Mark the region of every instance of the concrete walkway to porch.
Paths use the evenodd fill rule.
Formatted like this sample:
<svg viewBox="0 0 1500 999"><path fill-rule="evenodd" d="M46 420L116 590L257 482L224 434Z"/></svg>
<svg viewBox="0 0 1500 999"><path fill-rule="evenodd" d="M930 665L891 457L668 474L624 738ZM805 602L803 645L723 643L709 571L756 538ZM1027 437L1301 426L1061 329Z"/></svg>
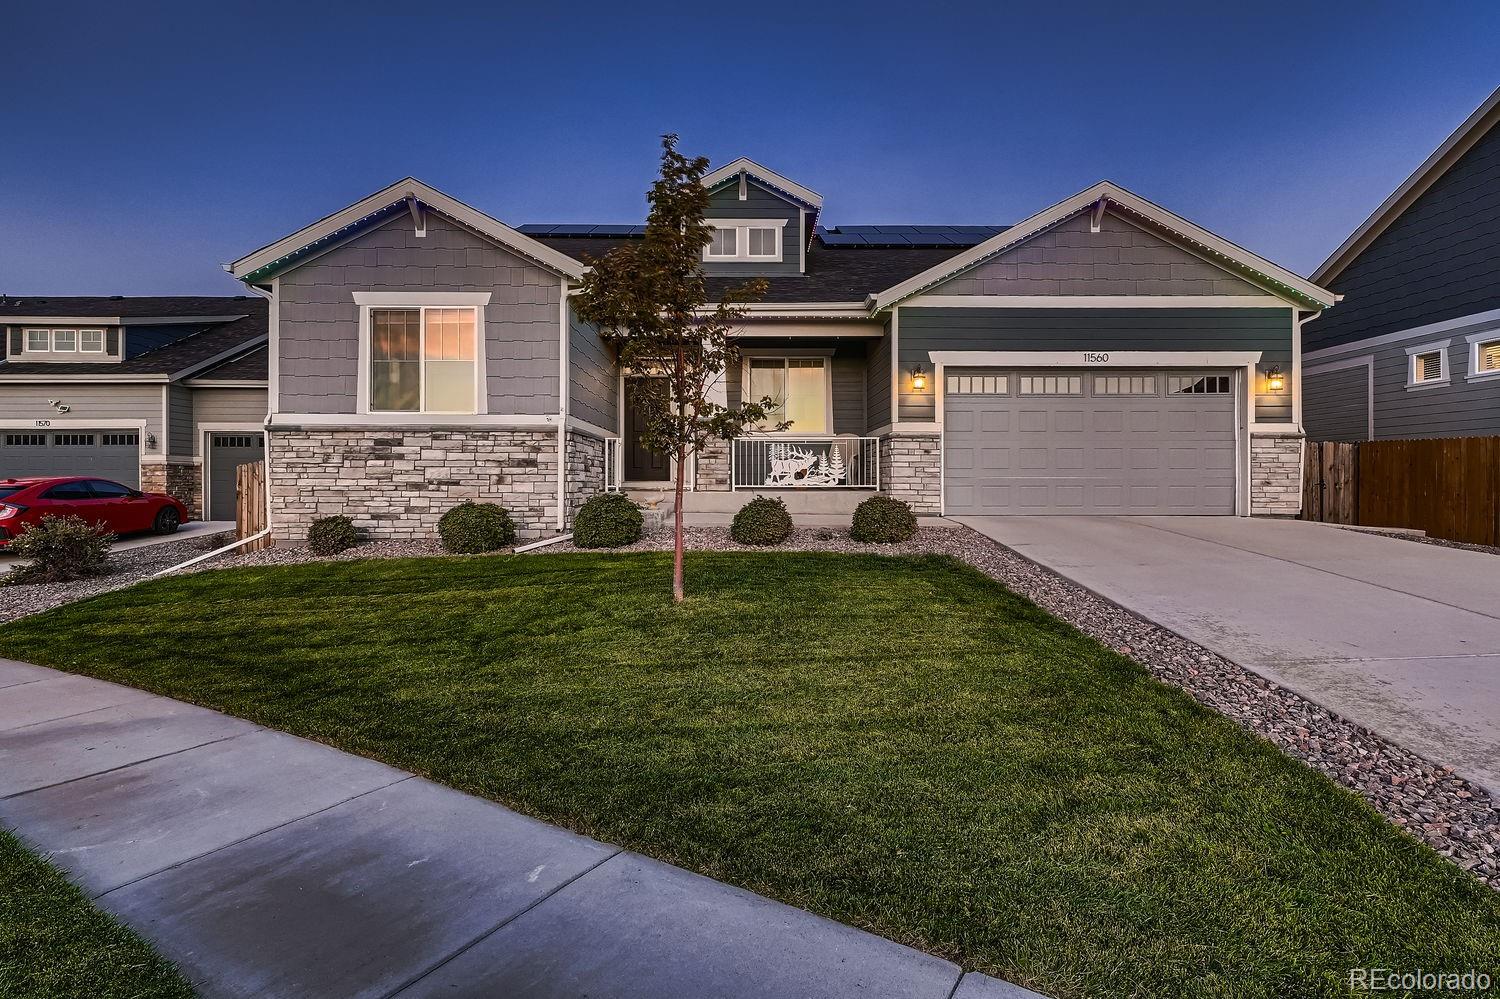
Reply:
<svg viewBox="0 0 1500 999"><path fill-rule="evenodd" d="M881 999L1021 999L1034 994L893 942L524 816L390 767L219 713L123 686L0 659L0 822L65 871L99 904L152 942L205 996L476 997L803 997Z"/></svg>

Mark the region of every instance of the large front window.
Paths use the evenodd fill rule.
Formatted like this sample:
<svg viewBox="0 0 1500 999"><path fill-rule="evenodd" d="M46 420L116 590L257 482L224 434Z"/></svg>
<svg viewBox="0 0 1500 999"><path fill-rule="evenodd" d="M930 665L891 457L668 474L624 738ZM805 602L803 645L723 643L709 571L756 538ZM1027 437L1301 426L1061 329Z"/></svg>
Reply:
<svg viewBox="0 0 1500 999"><path fill-rule="evenodd" d="M749 358L748 401L759 403L768 397L772 402L766 420L759 425L759 429L772 429L780 423L789 422L788 432L799 434L820 434L829 432L828 415L829 394L826 358L774 357Z"/></svg>
<svg viewBox="0 0 1500 999"><path fill-rule="evenodd" d="M371 333L370 410L380 412L474 413L476 409L477 355L477 309L426 307L422 308L378 308L370 310Z"/></svg>

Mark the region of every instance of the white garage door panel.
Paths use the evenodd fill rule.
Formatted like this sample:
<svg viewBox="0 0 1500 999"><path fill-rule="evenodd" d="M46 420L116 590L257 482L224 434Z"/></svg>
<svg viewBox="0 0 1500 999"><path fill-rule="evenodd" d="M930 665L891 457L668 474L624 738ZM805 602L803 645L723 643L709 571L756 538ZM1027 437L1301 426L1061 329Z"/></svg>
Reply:
<svg viewBox="0 0 1500 999"><path fill-rule="evenodd" d="M949 394L944 399L945 510L951 514L1234 514L1236 490L1236 409L1233 394L1167 395L1164 372L1118 372L1155 376L1156 395L1094 395L1093 377L1083 377L1083 396L996 396ZM1020 379L1013 374L1009 385L1016 386Z"/></svg>

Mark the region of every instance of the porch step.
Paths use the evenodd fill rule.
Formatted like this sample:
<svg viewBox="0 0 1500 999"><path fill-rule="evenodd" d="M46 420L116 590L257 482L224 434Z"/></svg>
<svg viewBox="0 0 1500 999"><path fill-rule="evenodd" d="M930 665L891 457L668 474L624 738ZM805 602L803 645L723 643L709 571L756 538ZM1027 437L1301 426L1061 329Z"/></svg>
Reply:
<svg viewBox="0 0 1500 999"><path fill-rule="evenodd" d="M668 527L672 524L675 507L675 493L668 490L628 488L624 490L624 494L642 509L643 529L648 533Z"/></svg>

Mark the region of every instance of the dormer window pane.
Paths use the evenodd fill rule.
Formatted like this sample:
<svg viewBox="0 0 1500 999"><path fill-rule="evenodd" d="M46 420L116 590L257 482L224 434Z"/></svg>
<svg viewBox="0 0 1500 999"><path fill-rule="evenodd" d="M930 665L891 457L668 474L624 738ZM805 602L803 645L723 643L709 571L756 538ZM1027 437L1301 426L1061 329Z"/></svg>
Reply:
<svg viewBox="0 0 1500 999"><path fill-rule="evenodd" d="M749 253L750 257L773 257L777 255L777 230L773 228L751 228L747 230Z"/></svg>
<svg viewBox="0 0 1500 999"><path fill-rule="evenodd" d="M76 331L69 329L58 329L53 331L53 352L73 352L77 350Z"/></svg>
<svg viewBox="0 0 1500 999"><path fill-rule="evenodd" d="M104 331L99 329L79 330L79 350L85 352L103 353L104 348Z"/></svg>
<svg viewBox="0 0 1500 999"><path fill-rule="evenodd" d="M708 251L710 257L732 257L737 255L737 230L733 228L716 228L711 236Z"/></svg>
<svg viewBox="0 0 1500 999"><path fill-rule="evenodd" d="M26 351L45 352L50 350L50 331L43 329L33 329L27 331Z"/></svg>

